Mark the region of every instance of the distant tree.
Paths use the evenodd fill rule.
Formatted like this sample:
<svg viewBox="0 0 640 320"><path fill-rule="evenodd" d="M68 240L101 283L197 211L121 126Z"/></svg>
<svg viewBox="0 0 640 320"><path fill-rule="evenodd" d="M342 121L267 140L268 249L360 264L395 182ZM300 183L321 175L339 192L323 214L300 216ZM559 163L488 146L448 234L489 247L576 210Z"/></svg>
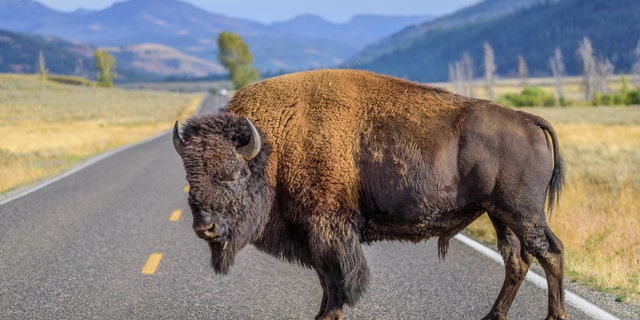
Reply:
<svg viewBox="0 0 640 320"><path fill-rule="evenodd" d="M98 71L98 76L97 74L98 81L98 85L102 87L113 87L113 79L117 77L117 75L114 71L116 67L115 58L107 52L102 50L96 50L95 55L95 66Z"/></svg>
<svg viewBox="0 0 640 320"><path fill-rule="evenodd" d="M523 56L519 54L517 58L518 58L518 77L520 80L520 82L523 87L527 85L529 73L528 67L525 60Z"/></svg>
<svg viewBox="0 0 640 320"><path fill-rule="evenodd" d="M465 52L462 59L453 63L449 63L449 80L454 86L457 93L463 95L473 97L473 66L471 58L467 51Z"/></svg>
<svg viewBox="0 0 640 320"><path fill-rule="evenodd" d="M493 89L494 79L496 69L494 51L490 44L486 42L483 43L484 53L484 58L485 80L485 84L488 96L490 100L494 100L494 93Z"/></svg>
<svg viewBox="0 0 640 320"><path fill-rule="evenodd" d="M465 52L462 59L461 64L461 71L463 75L465 86L465 95L470 97L474 97L473 83L473 79L474 69L473 63L469 53Z"/></svg>
<svg viewBox="0 0 640 320"><path fill-rule="evenodd" d="M251 54L247 45L240 36L230 32L223 32L219 34L217 41L219 49L218 60L229 72L229 78L233 83L235 88L238 89L258 80L260 77L259 69L253 68L253 57Z"/></svg>
<svg viewBox="0 0 640 320"><path fill-rule="evenodd" d="M612 63L606 58L600 58L596 60L596 65L595 90L602 94L609 94L608 81L609 77L613 75L614 69L615 69Z"/></svg>
<svg viewBox="0 0 640 320"><path fill-rule="evenodd" d="M640 88L640 39L639 39L636 46L635 51L635 61L632 67L631 73L633 74L634 82L634 84L636 88Z"/></svg>
<svg viewBox="0 0 640 320"><path fill-rule="evenodd" d="M553 53L555 54L551 57L549 62L555 82L556 90L557 101L563 101L564 99L562 86L562 82L565 70L565 66L563 60L561 49L558 46Z"/></svg>
<svg viewBox="0 0 640 320"><path fill-rule="evenodd" d="M577 52L582 62L583 68L583 82L585 89L585 99L589 101L592 97L594 92L596 73L596 65L595 60L593 54L593 50L590 39L585 36L582 41L579 45Z"/></svg>
<svg viewBox="0 0 640 320"><path fill-rule="evenodd" d="M39 53L38 68L41 80L44 81L48 80L47 79L47 72L45 64L45 62L42 50L40 50Z"/></svg>

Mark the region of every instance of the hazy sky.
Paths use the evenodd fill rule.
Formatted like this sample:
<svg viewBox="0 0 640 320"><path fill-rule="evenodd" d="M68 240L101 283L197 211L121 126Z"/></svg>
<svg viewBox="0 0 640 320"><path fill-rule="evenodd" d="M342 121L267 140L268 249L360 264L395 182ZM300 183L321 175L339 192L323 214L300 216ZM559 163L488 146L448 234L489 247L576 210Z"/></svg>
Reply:
<svg viewBox="0 0 640 320"><path fill-rule="evenodd" d="M411 15L441 15L450 13L481 1L479 0L223 0L181 0L212 12L236 18L246 18L266 23L287 20L301 14L309 13L318 15L332 22L346 22L355 14ZM63 11L73 11L79 8L92 9L103 9L120 0L85 0L81 1L67 0L36 0L51 8Z"/></svg>

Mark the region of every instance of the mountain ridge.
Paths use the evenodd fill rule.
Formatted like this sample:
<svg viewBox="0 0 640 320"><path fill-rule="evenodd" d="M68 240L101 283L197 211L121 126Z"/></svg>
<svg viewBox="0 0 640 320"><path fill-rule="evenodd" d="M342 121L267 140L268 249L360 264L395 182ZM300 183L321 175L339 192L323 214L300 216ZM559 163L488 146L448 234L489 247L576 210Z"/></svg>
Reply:
<svg viewBox="0 0 640 320"><path fill-rule="evenodd" d="M484 71L483 62L483 42L491 45L495 54L498 76L514 77L517 73L517 55L523 55L531 76L550 76L549 60L556 48L561 48L567 75L578 75L582 73L581 61L576 53L579 43L587 36L593 44L595 58L608 59L615 67L616 72L628 73L635 59L634 50L640 36L640 2L633 0L591 0L587 2L579 0L562 0L560 1L544 1L501 17L452 27L431 30L402 48L387 47L388 52L371 60L348 59L341 67L363 69L407 78L417 81L439 82L448 80L449 72L448 67L460 60L466 51L470 54L474 67L474 77L482 77Z"/></svg>
<svg viewBox="0 0 640 320"><path fill-rule="evenodd" d="M268 25L246 19L236 18L210 12L180 0L132 0L117 2L105 9L96 11L80 11L65 13L48 8L33 0L0 0L0 28L13 31L55 36L73 41L82 41L97 46L128 46L143 43L156 43L172 47L187 54L211 61L216 61L218 32L231 31L242 36L249 46L255 59L255 66L263 70L284 70L291 71L334 66L364 47L371 40L362 38L345 40L309 37L279 30ZM408 18L406 24L415 23L415 18ZM388 28L397 28L395 24ZM389 34L396 30L388 30Z"/></svg>

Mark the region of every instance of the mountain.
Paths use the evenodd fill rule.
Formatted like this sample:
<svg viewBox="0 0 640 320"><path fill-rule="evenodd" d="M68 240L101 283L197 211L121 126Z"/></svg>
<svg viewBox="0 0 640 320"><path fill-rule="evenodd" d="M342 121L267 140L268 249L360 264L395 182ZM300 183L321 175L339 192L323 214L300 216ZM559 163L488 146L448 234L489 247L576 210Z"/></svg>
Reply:
<svg viewBox="0 0 640 320"><path fill-rule="evenodd" d="M354 19L353 23L346 26L338 26L339 34L350 35L346 38L334 37L317 37L293 31L294 22L271 26L244 19L239 19L209 12L180 0L131 0L118 2L103 10L92 12L79 11L71 13L64 13L49 9L32 0L0 0L0 28L23 32L51 35L75 41L84 41L96 46L129 46L144 43L155 43L164 45L205 60L215 61L217 52L217 36L222 31L231 31L242 36L255 58L255 65L264 71L271 70L296 70L334 66L340 63L363 48L369 42L377 39L363 37L363 32L354 28L368 28L381 36L418 21L418 17L408 17L404 25L402 17L365 17ZM332 30L337 27L329 23L323 27ZM329 32L316 29L316 31L327 35Z"/></svg>
<svg viewBox="0 0 640 320"><path fill-rule="evenodd" d="M0 28L5 29L18 31L29 32L45 27L45 21L61 21L66 19L68 15L48 8L35 1L11 0L0 0Z"/></svg>
<svg viewBox="0 0 640 320"><path fill-rule="evenodd" d="M206 77L213 74L222 74L226 72L224 68L219 64L192 56L161 44L144 43L136 45L117 47L106 47L100 48L112 54L118 63L118 69L133 70L140 75L145 75L145 78L160 79L170 77L199 78Z"/></svg>
<svg viewBox="0 0 640 320"><path fill-rule="evenodd" d="M452 28L472 23L487 21L511 14L518 10L525 8L544 1L559 1L557 0L486 0L477 4L457 11L451 14L435 19L428 20L418 25L409 26L394 34L368 46L362 51L346 60L344 64L348 65L368 63L373 60L398 50L406 49L415 41L424 36L427 32L442 29Z"/></svg>
<svg viewBox="0 0 640 320"><path fill-rule="evenodd" d="M94 78L96 72L94 67L95 61L94 55L97 48L91 45L81 42L70 42L55 37L26 34L0 30L0 72L21 73L38 73L39 52L43 53L46 68L49 74L75 75L90 79ZM131 46L117 47L104 47L99 49L107 51L116 58L118 81L161 80L169 77L184 78L204 77L214 74L223 74L225 71L221 65L186 54L160 44L140 44Z"/></svg>
<svg viewBox="0 0 640 320"><path fill-rule="evenodd" d="M388 36L407 26L416 24L433 19L433 17L428 15L414 16L393 16L371 15L357 15L352 18L346 23L333 23L326 20L319 16L308 14L295 17L287 21L271 23L269 26L274 29L302 37L325 39L335 39L348 42L362 47L377 40Z"/></svg>
<svg viewBox="0 0 640 320"><path fill-rule="evenodd" d="M616 68L616 72L628 72L635 60L634 51L640 35L640 0L562 0L560 1L545 1L499 17L434 29L430 30L410 41L403 47L380 47L387 52L371 59L360 59L356 56L343 66L390 74L419 81L446 81L448 77L448 66L460 60L466 51L472 57L476 77L481 77L483 72L483 43L488 42L494 49L498 75L513 76L517 73L517 55L521 54L527 63L530 74L536 76L550 75L549 60L555 48L559 47L562 51L567 74L576 75L581 73L581 63L576 52L580 41L586 36L591 40L595 58L607 58Z"/></svg>

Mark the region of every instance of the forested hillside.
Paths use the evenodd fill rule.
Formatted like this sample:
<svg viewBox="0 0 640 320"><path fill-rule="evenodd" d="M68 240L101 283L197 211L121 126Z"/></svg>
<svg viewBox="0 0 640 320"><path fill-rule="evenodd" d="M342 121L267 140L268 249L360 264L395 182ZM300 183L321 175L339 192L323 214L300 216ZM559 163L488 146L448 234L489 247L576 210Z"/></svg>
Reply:
<svg viewBox="0 0 640 320"><path fill-rule="evenodd" d="M39 52L42 51L45 62L46 69L51 73L73 75L87 77L94 71L94 56L95 48L89 45L82 43L74 43L66 41L53 37L48 37L18 33L8 31L4 30L0 30L0 72L27 73L36 73L38 69Z"/></svg>
<svg viewBox="0 0 640 320"><path fill-rule="evenodd" d="M448 28L484 21L490 20L510 14L524 8L540 2L550 0L485 0L472 6L467 7L448 15L429 20L417 25L410 26L397 32L390 36L368 46L362 51L346 60L344 64L366 63L392 52L410 47L413 42L422 37L428 32L432 30Z"/></svg>
<svg viewBox="0 0 640 320"><path fill-rule="evenodd" d="M496 74L503 76L514 76L517 72L517 56L522 54L527 64L531 76L543 76L550 75L549 60L556 48L561 48L568 75L581 74L581 63L576 52L580 41L586 36L591 40L596 57L607 58L615 67L615 72L629 73L635 58L634 51L640 37L640 0L564 0L556 2L544 2L496 19L452 27L431 30L416 39L403 49L395 50L370 61L352 61L342 66L369 70L408 78L419 81L446 81L448 77L448 66L461 59L464 53L468 52L473 61L475 75L480 76L483 72L483 43L487 42L493 47L497 67Z"/></svg>

